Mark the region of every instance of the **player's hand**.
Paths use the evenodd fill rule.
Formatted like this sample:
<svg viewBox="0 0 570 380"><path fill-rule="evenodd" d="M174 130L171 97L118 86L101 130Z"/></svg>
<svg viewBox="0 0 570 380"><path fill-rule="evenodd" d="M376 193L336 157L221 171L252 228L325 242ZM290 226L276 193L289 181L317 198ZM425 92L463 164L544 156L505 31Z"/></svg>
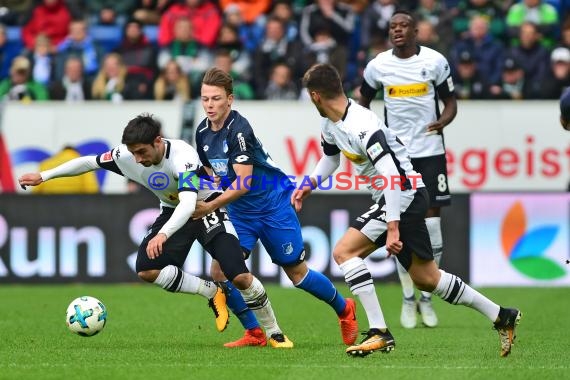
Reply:
<svg viewBox="0 0 570 380"><path fill-rule="evenodd" d="M444 124L438 121L436 121L427 125L427 130L426 134L434 134L442 130L445 126Z"/></svg>
<svg viewBox="0 0 570 380"><path fill-rule="evenodd" d="M308 197L311 194L312 190L310 187L305 187L297 189L292 193L291 198L291 203L294 207L297 213L298 212L302 209L302 204L304 199Z"/></svg>
<svg viewBox="0 0 570 380"><path fill-rule="evenodd" d="M18 178L19 185L25 190L27 185L28 186L36 186L42 183L43 181L42 177L41 177L40 173L27 173Z"/></svg>
<svg viewBox="0 0 570 380"><path fill-rule="evenodd" d="M208 202L201 201L197 201L196 204L195 210L192 216L193 220L199 219L213 212L214 211L211 207Z"/></svg>
<svg viewBox="0 0 570 380"><path fill-rule="evenodd" d="M403 247L403 243L400 240L399 230L398 228L399 222L395 221L391 221L393 222L388 222L388 228L387 233L386 246L387 252L391 255L396 255L400 253Z"/></svg>
<svg viewBox="0 0 570 380"><path fill-rule="evenodd" d="M168 239L164 233L159 233L149 241L146 249L147 255L150 259L154 259L161 255L164 242Z"/></svg>

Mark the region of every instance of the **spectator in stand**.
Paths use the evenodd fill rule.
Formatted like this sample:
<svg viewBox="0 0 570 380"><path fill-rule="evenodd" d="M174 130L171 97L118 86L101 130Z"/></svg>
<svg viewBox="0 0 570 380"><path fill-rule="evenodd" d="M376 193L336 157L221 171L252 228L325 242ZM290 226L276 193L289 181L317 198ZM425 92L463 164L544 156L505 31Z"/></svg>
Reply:
<svg viewBox="0 0 570 380"><path fill-rule="evenodd" d="M136 5L136 0L89 0L85 2L86 6L86 10L90 24L95 25L123 25L133 12Z"/></svg>
<svg viewBox="0 0 570 380"><path fill-rule="evenodd" d="M29 14L32 9L34 4L34 0L5 0L1 2L3 10L0 15L0 24L10 26L20 26L24 24Z"/></svg>
<svg viewBox="0 0 570 380"><path fill-rule="evenodd" d="M487 78L489 85L501 83L501 73L503 61L504 50L502 45L493 39L492 35L488 34L488 19L482 16L475 16L470 20L469 32L467 36L456 42L451 53L451 58L452 64L457 65L460 52L469 51L477 65L480 74L483 78Z"/></svg>
<svg viewBox="0 0 570 380"><path fill-rule="evenodd" d="M275 17L279 19L284 23L286 32L285 35L289 41L295 41L299 34L299 26L294 13L292 6L288 0L275 0L273 4L270 16Z"/></svg>
<svg viewBox="0 0 570 380"><path fill-rule="evenodd" d="M305 47L311 48L315 41L317 33L321 33L323 30L327 30L330 35L339 46L347 47L355 26L355 16L351 7L345 4L339 3L335 0L316 0L314 4L309 5L303 8L301 19L300 32L301 39Z"/></svg>
<svg viewBox="0 0 570 380"><path fill-rule="evenodd" d="M6 32L6 28L0 23L0 80L7 78L9 74L10 66L13 60L20 52L20 48L18 43L10 42L7 39Z"/></svg>
<svg viewBox="0 0 570 380"><path fill-rule="evenodd" d="M259 19L264 17L269 10L271 4L271 0L258 0L254 1L248 0L219 0L220 7L224 11L230 6L236 6L239 8L243 21L247 24L252 24L258 22Z"/></svg>
<svg viewBox="0 0 570 380"><path fill-rule="evenodd" d="M217 42L217 49L222 49L229 52L233 60L232 69L233 73L239 76L241 79L250 82L252 75L251 70L252 66L252 62L250 54L244 48L236 29L229 25L223 24L220 30Z"/></svg>
<svg viewBox="0 0 570 380"><path fill-rule="evenodd" d="M265 27L265 34L261 43L254 56L254 71L255 75L253 81L258 97L262 97L268 81L271 67L278 62L285 62L292 70L292 80L296 82L299 89L300 83L300 79L304 72L303 61L303 48L299 40L289 40L286 35L285 24L281 19L274 15L268 18Z"/></svg>
<svg viewBox="0 0 570 380"><path fill-rule="evenodd" d="M348 57L348 50L346 46L340 44L335 40L326 26L321 29L315 31L312 44L310 46L305 52L304 57L304 68L305 70L317 63L330 63L335 67L341 76L341 79L346 80L346 72Z"/></svg>
<svg viewBox="0 0 570 380"><path fill-rule="evenodd" d="M237 30L241 41L247 51L253 54L257 49L263 36L265 20L265 17L260 17L260 19L253 23L247 23L242 17L240 8L236 4L231 4L224 9L224 24L232 27Z"/></svg>
<svg viewBox="0 0 570 380"><path fill-rule="evenodd" d="M514 4L510 7L506 18L506 22L511 40L511 45L518 45L520 42L519 38L521 25L526 22L531 22L537 25L539 33L542 35L541 44L548 48L552 48L556 44L558 29L559 16L555 7L541 0L524 0Z"/></svg>
<svg viewBox="0 0 570 380"><path fill-rule="evenodd" d="M457 11L453 12L445 7L444 2L433 0L420 0L419 4L414 13L415 18L418 22L427 21L433 26L434 34L437 37L438 41L436 50L446 55L452 45L454 38L452 26L452 19L457 15Z"/></svg>
<svg viewBox="0 0 570 380"><path fill-rule="evenodd" d="M489 97L488 86L485 80L479 74L477 67L477 65L469 51L464 51L459 54L456 71L458 72L454 75L454 84L456 96L460 99L485 99Z"/></svg>
<svg viewBox="0 0 570 380"><path fill-rule="evenodd" d="M143 27L141 22L135 19L131 19L125 23L123 37L122 41L116 50L121 56L127 68L127 72L129 76L136 77L147 84L150 89L157 74L157 52L155 46L149 42L144 33Z"/></svg>
<svg viewBox="0 0 570 380"><path fill-rule="evenodd" d="M83 65L82 60L78 57L70 56L65 63L64 72L62 79L53 81L48 87L50 100L64 100L68 102L80 102L91 99L91 86L89 81L83 74Z"/></svg>
<svg viewBox="0 0 570 380"><path fill-rule="evenodd" d="M417 35L416 39L419 45L425 46L434 49L442 54L447 57L449 53L449 49L450 45L441 40L442 35L437 33L434 26L430 21L426 20L420 20L416 22Z"/></svg>
<svg viewBox="0 0 570 380"><path fill-rule="evenodd" d="M158 39L159 46L168 46L174 39L174 31L176 21L181 18L187 19L191 22L194 32L194 39L201 44L207 47L214 47L218 33L222 23L222 19L218 9L208 0L177 0L174 4L169 7L162 16L160 21Z"/></svg>
<svg viewBox="0 0 570 380"><path fill-rule="evenodd" d="M470 20L474 17L479 16L487 18L489 25L489 32L496 41L503 41L506 36L504 17L503 10L496 4L494 0L460 0L458 7L458 13L453 19L453 31L456 37L459 38L464 37L468 32Z"/></svg>
<svg viewBox="0 0 570 380"><path fill-rule="evenodd" d="M564 22L561 27L561 29L559 45L562 46L566 47L570 49L570 18L569 16Z"/></svg>
<svg viewBox="0 0 570 380"><path fill-rule="evenodd" d="M172 4L172 0L137 0L133 14L133 18L145 25L158 25L160 21L161 16L168 8Z"/></svg>
<svg viewBox="0 0 570 380"><path fill-rule="evenodd" d="M397 7L397 0L372 0L370 4L363 14L361 20L361 37L360 46L363 51L367 50L370 46L372 37L379 36L387 40L390 19Z"/></svg>
<svg viewBox="0 0 570 380"><path fill-rule="evenodd" d="M173 60L169 60L166 64L164 68L154 84L154 100L178 100L185 102L189 100L191 96L190 85L188 79L177 62Z"/></svg>
<svg viewBox="0 0 570 380"><path fill-rule="evenodd" d="M174 39L168 46L161 49L158 58L158 65L161 69L165 67L165 63L173 59L177 61L185 74L189 77L192 93L199 93L199 88L203 74L210 66L212 62L212 55L209 49L201 44L193 38L193 26L188 18L181 18L176 21L174 31Z"/></svg>
<svg viewBox="0 0 570 380"><path fill-rule="evenodd" d="M68 57L73 56L77 56L81 58L83 62L85 74L89 77L94 77L99 68L99 52L97 47L91 36L87 32L87 23L83 20L73 20L69 25L69 32L66 38L57 45L57 70L56 74L57 78L62 78L65 63Z"/></svg>
<svg viewBox="0 0 570 380"><path fill-rule="evenodd" d="M550 70L547 75L547 79L543 81L542 92L542 97L548 99L559 99L564 91L570 87L570 50L565 47L558 47L552 51L550 58Z"/></svg>
<svg viewBox="0 0 570 380"><path fill-rule="evenodd" d="M233 95L234 99L241 100L250 100L255 99L255 93L253 89L249 83L241 79L238 74L235 73L233 69L233 60L229 51L221 49L216 52L214 62L214 66L227 73L233 78Z"/></svg>
<svg viewBox="0 0 570 380"><path fill-rule="evenodd" d="M292 69L285 63L277 63L272 68L269 81L264 94L264 98L267 100L297 100L299 96L299 91L292 78Z"/></svg>
<svg viewBox="0 0 570 380"><path fill-rule="evenodd" d="M95 79L92 86L92 98L95 100L109 100L116 103L121 102L124 98L125 83L127 74L127 70L120 55L116 53L110 53L105 56L102 66Z"/></svg>
<svg viewBox="0 0 570 380"><path fill-rule="evenodd" d="M29 20L22 28L22 37L25 47L30 51L34 49L36 36L40 34L45 34L50 40L55 47L67 36L71 19L71 14L63 0L42 0L42 2L36 5Z"/></svg>
<svg viewBox="0 0 570 380"><path fill-rule="evenodd" d="M519 46L512 47L509 52L509 55L514 58L517 63L521 65L525 74L525 85L527 89L525 95L525 99L537 99L541 98L542 88L548 72L550 63L550 52L540 44L541 36L536 25L530 22L524 22L519 29L520 34L519 37L520 42Z"/></svg>
<svg viewBox="0 0 570 380"><path fill-rule="evenodd" d="M507 56L504 61L502 75L500 84L491 85L490 90L490 97L494 99L522 100L526 98L528 94L528 87L525 82L525 75L522 67L514 58Z"/></svg>
<svg viewBox="0 0 570 380"><path fill-rule="evenodd" d="M0 82L0 98L7 100L26 102L48 100L48 94L46 88L41 84L36 82L31 79L31 65L29 60L23 56L16 56L12 62L10 70L10 77L5 79Z"/></svg>
<svg viewBox="0 0 570 380"><path fill-rule="evenodd" d="M32 68L32 77L34 81L43 85L47 85L56 78L56 61L51 44L48 37L42 34L41 34L36 37L35 47L33 51L26 55L30 61Z"/></svg>

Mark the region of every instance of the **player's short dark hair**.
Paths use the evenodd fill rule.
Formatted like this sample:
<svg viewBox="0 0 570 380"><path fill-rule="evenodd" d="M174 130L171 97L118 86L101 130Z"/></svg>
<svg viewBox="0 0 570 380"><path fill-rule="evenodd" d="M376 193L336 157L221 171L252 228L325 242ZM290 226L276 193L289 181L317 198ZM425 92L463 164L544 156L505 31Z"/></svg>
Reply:
<svg viewBox="0 0 570 380"><path fill-rule="evenodd" d="M220 69L216 67L214 67L206 71L202 80L202 84L224 88L227 96L233 94L233 80L231 75Z"/></svg>
<svg viewBox="0 0 570 380"><path fill-rule="evenodd" d="M397 15L399 14L408 15L411 20L413 26L416 26L417 22L417 21L412 13L404 9L397 9L392 15L390 18L392 18Z"/></svg>
<svg viewBox="0 0 570 380"><path fill-rule="evenodd" d="M121 143L128 145L135 144L152 144L158 135L159 137L161 133L161 123L151 115L146 113L143 113L129 121L123 132Z"/></svg>
<svg viewBox="0 0 570 380"><path fill-rule="evenodd" d="M316 91L323 97L327 99L331 99L344 94L341 78L336 68L330 64L316 64L307 70L303 77L302 84L310 91Z"/></svg>

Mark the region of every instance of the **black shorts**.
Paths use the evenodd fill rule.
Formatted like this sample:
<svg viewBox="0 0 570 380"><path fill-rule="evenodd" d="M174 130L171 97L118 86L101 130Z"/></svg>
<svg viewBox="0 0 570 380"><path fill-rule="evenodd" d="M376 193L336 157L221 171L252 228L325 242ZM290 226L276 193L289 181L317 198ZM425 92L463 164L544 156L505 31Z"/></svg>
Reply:
<svg viewBox="0 0 570 380"><path fill-rule="evenodd" d="M418 158L412 158L411 162L415 170L422 175L422 179L430 196L430 208L448 206L451 202L451 198L449 190L446 157L443 153L442 155Z"/></svg>
<svg viewBox="0 0 570 380"><path fill-rule="evenodd" d="M399 228L400 240L403 244L402 251L395 256L407 271L411 264L413 254L422 259L427 260L433 260L433 254L429 234L425 222L425 218L428 208L428 194L426 188L421 188L415 192L413 199L405 210L400 216ZM368 211L362 214L353 221L351 226L364 234L379 247L385 246L387 234L387 225L385 221L386 211L381 209L386 205L383 196L380 201L372 205Z"/></svg>
<svg viewBox="0 0 570 380"><path fill-rule="evenodd" d="M155 259L150 259L147 255L146 249L149 241L153 238L169 219L174 211L174 208L163 207L162 212L155 221L139 246L136 264L136 272L155 269L159 270L169 265L174 265L178 267L182 267L194 242L198 241L214 259L218 261L222 270L228 279L232 280L236 275L248 272L236 232L230 221L225 209L220 209L197 220L189 219L187 223L172 235L163 245L163 253Z"/></svg>

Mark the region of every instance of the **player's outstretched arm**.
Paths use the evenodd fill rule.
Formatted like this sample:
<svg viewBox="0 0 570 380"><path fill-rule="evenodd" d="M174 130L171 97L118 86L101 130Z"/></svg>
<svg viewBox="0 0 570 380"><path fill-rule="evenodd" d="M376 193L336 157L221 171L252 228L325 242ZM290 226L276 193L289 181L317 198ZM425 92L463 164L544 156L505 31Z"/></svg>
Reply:
<svg viewBox="0 0 570 380"><path fill-rule="evenodd" d="M18 178L19 185L25 190L26 186L36 186L42 183L43 181L42 177L40 173L27 173Z"/></svg>

